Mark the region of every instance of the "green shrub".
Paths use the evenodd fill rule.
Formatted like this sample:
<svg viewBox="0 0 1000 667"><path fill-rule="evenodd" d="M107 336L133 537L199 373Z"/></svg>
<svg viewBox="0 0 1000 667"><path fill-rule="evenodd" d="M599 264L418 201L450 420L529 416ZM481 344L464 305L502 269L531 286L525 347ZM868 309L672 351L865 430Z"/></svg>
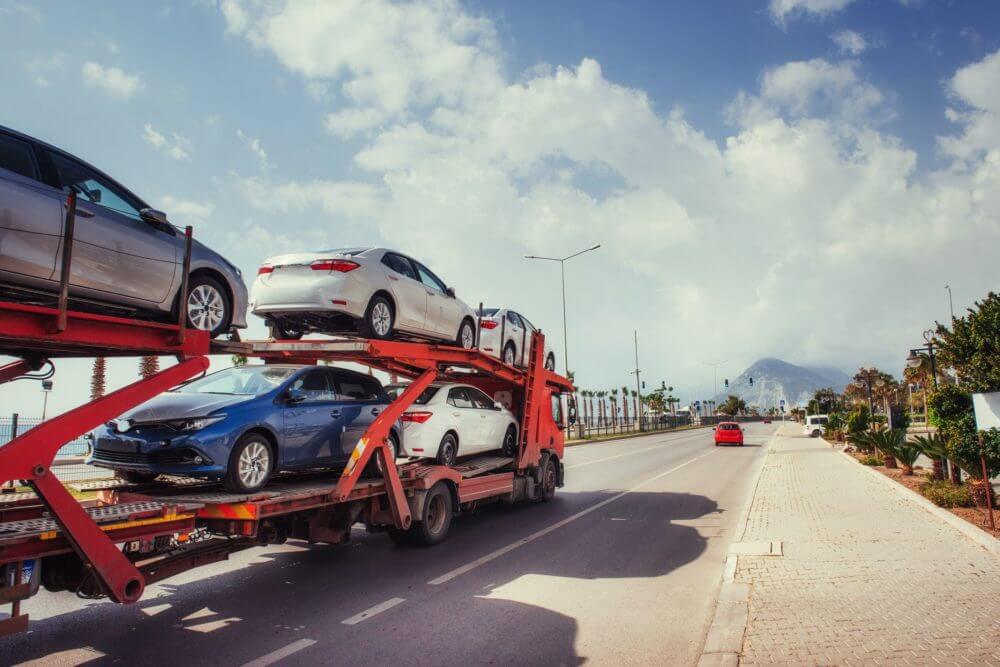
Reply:
<svg viewBox="0 0 1000 667"><path fill-rule="evenodd" d="M867 454L859 459L862 464L868 466L877 466L882 465L883 461L881 457L871 454Z"/></svg>
<svg viewBox="0 0 1000 667"><path fill-rule="evenodd" d="M944 508L959 507L973 507L973 501L971 491L966 484L957 485L947 481L930 479L920 486L920 490L923 495L937 505Z"/></svg>

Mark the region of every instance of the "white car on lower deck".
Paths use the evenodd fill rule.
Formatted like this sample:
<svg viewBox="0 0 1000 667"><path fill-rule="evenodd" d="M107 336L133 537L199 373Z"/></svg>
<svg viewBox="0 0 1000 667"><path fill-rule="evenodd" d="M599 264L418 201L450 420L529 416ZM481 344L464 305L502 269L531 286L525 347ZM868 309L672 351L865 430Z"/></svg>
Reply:
<svg viewBox="0 0 1000 667"><path fill-rule="evenodd" d="M334 333L359 331L365 337L383 339L401 336L443 341L471 349L476 344L475 314L469 306L455 296L455 292L423 264L401 253L383 248L342 248L316 252L285 254L267 259L260 268L251 290L250 310L268 322L276 339L295 339L307 332Z"/></svg>
<svg viewBox="0 0 1000 667"><path fill-rule="evenodd" d="M518 423L513 414L505 407L474 386L455 383L440 383L429 386L401 417L407 452L411 457L434 459L444 465L454 465L457 457L498 450L506 456L515 456L518 446ZM404 389L405 385L386 386L386 390L394 399Z"/></svg>
<svg viewBox="0 0 1000 667"><path fill-rule="evenodd" d="M537 329L526 317L508 308L486 308L481 311L480 322L480 349L512 366L524 367L528 365L532 335ZM543 364L548 370L555 371L555 355L546 342Z"/></svg>

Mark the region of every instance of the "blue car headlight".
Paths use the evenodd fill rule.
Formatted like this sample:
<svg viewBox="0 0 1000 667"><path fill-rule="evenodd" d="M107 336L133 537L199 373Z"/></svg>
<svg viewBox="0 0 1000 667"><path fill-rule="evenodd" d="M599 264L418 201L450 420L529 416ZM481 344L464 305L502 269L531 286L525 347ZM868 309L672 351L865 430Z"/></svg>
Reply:
<svg viewBox="0 0 1000 667"><path fill-rule="evenodd" d="M224 419L227 415L222 414L209 416L174 420L169 420L164 423L175 430L188 432L201 430Z"/></svg>

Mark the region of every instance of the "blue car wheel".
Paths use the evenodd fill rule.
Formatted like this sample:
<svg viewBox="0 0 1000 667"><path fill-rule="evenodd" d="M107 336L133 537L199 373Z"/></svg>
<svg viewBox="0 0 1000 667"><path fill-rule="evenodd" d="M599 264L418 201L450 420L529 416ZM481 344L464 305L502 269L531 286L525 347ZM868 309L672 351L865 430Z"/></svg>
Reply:
<svg viewBox="0 0 1000 667"><path fill-rule="evenodd" d="M249 433L240 438L230 454L226 474L223 480L224 486L232 492L241 493L253 492L262 488L267 482L273 470L275 458L270 441L263 435L256 433Z"/></svg>

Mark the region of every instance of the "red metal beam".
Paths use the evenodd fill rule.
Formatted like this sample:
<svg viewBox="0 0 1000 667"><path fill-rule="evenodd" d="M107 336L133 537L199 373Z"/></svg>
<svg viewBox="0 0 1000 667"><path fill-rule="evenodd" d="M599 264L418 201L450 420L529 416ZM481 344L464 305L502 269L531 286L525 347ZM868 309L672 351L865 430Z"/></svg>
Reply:
<svg viewBox="0 0 1000 667"><path fill-rule="evenodd" d="M22 356L32 355L52 358L58 357L120 356L166 355L185 357L202 356L209 353L209 332L194 330L188 331L183 344L177 341L178 329L175 325L68 310L65 331L55 331L59 310L54 308L0 301L0 353Z"/></svg>
<svg viewBox="0 0 1000 667"><path fill-rule="evenodd" d="M346 501L374 452L378 456L386 482L389 502L395 523L398 528L405 530L410 527L411 517L408 504L402 486L395 463L389 459L390 449L387 442L391 427L422 393L437 378L437 370L431 369L426 371L407 386L401 395L379 414L356 445L337 485L337 497Z"/></svg>
<svg viewBox="0 0 1000 667"><path fill-rule="evenodd" d="M142 380L36 426L0 448L0 482L15 479L25 479L34 489L82 560L90 565L112 598L119 602L132 602L141 596L144 586L142 577L132 564L100 529L51 472L50 467L57 452L65 443L77 438L114 417L207 369L209 363L206 357L195 357L168 368L147 379Z"/></svg>
<svg viewBox="0 0 1000 667"><path fill-rule="evenodd" d="M0 384L16 379L29 372L35 369L33 364L23 359L0 366Z"/></svg>

